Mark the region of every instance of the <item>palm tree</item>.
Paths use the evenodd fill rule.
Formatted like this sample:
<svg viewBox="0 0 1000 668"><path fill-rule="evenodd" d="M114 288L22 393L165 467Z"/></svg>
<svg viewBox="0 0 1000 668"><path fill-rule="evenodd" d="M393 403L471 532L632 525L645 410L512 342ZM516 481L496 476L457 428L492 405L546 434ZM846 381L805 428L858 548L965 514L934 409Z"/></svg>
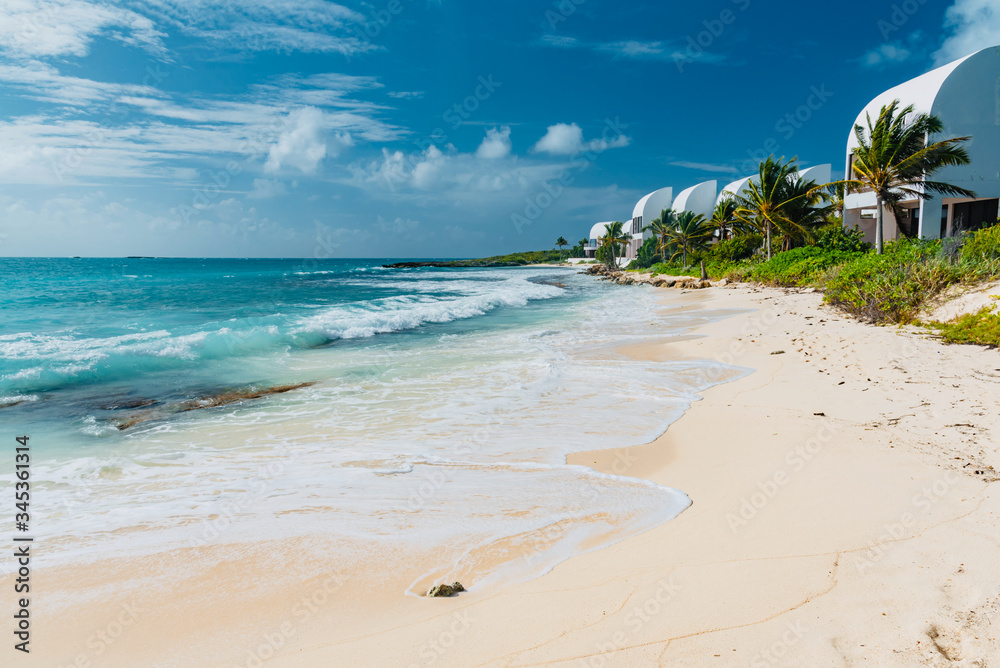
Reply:
<svg viewBox="0 0 1000 668"><path fill-rule="evenodd" d="M783 213L784 222L779 228L784 238L782 250L790 250L792 247L813 241L813 231L829 223L831 215L836 212L836 204L831 200L828 185L818 185L814 180L802 180L796 176L789 184L786 193L786 202Z"/></svg>
<svg viewBox="0 0 1000 668"><path fill-rule="evenodd" d="M562 236L560 236L555 243L556 246L559 247L560 253L560 259L562 259L561 252L563 246L569 245L569 242Z"/></svg>
<svg viewBox="0 0 1000 668"><path fill-rule="evenodd" d="M899 110L900 100L896 100L883 106L873 126L871 116L866 114L867 128L855 124L854 133L859 146L855 149L851 173L843 182L848 192L873 191L876 196L876 253L883 253L883 228L884 206L889 205L898 220L900 216L899 202L907 198L931 199L934 194L963 197L976 197L973 192L948 183L926 180L936 171L946 166L964 165L969 163L968 153L961 145L972 137L960 137L929 143L931 135L942 132L943 124L939 118L925 113L914 114L914 106L910 105Z"/></svg>
<svg viewBox="0 0 1000 668"><path fill-rule="evenodd" d="M676 212L672 210L662 210L660 216L652 221L649 225L643 228L643 231L651 230L659 240L658 249L661 253L661 260L666 263L667 236L671 229L675 228L677 223Z"/></svg>
<svg viewBox="0 0 1000 668"><path fill-rule="evenodd" d="M628 244L629 238L625 232L623 223L619 220L606 225L604 236L600 240L601 245L609 249L609 261L608 266L613 269L617 269L616 249L619 245Z"/></svg>
<svg viewBox="0 0 1000 668"><path fill-rule="evenodd" d="M669 242L675 250L670 259L682 254L684 270L688 267L687 257L689 253L694 253L707 247L712 238L715 228L707 221L703 215L685 211L676 216L676 226L669 231L668 236Z"/></svg>
<svg viewBox="0 0 1000 668"><path fill-rule="evenodd" d="M715 208L710 222L715 228L719 230L719 236L720 240L725 240L728 234L733 233L737 203L733 196L727 192L718 203Z"/></svg>
<svg viewBox="0 0 1000 668"><path fill-rule="evenodd" d="M734 197L738 205L734 213L736 221L754 228L764 234L767 259L771 259L771 244L772 230L777 229L785 238L785 244L790 245L794 240L809 239L811 229L821 217L824 222L830 211L828 206L820 206L828 199L823 190L831 184L818 185L813 181L803 181L798 178L797 157L784 163L771 156L760 164L758 178L749 182L744 192Z"/></svg>

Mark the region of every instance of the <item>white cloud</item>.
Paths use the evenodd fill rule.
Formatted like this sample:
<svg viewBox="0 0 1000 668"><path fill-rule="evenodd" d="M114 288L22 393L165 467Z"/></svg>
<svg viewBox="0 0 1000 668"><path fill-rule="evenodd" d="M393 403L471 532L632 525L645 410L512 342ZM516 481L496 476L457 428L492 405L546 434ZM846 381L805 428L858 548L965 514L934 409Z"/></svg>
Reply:
<svg viewBox="0 0 1000 668"><path fill-rule="evenodd" d="M708 172L729 173L736 173L738 170L734 167L726 165L685 161L676 161L668 163L669 165L690 169Z"/></svg>
<svg viewBox="0 0 1000 668"><path fill-rule="evenodd" d="M254 178L253 183L253 188L247 196L254 199L269 199L285 195L288 192L283 182L275 180Z"/></svg>
<svg viewBox="0 0 1000 668"><path fill-rule="evenodd" d="M559 123L548 127L546 134L534 145L531 152L555 155L571 155L586 151L595 151L600 152L608 149L629 146L631 139L623 134L619 134L612 139L598 139L584 142L582 129L575 123L569 124Z"/></svg>
<svg viewBox="0 0 1000 668"><path fill-rule="evenodd" d="M876 68L883 67L890 64L905 62L911 58L912 52L902 44L898 42L885 43L869 51L861 57L860 61L862 65L871 68Z"/></svg>
<svg viewBox="0 0 1000 668"><path fill-rule="evenodd" d="M934 56L937 65L942 65L985 48L1000 44L1000 11L995 0L957 0L945 13L945 27L949 35Z"/></svg>
<svg viewBox="0 0 1000 668"><path fill-rule="evenodd" d="M598 50L609 52L621 57L632 58L660 57L664 55L665 51L663 42L657 41L653 41L647 42L635 40L622 40L624 41L611 42L598 45Z"/></svg>
<svg viewBox="0 0 1000 668"><path fill-rule="evenodd" d="M569 155L580 152L583 146L583 135L582 128L576 124L559 123L548 127L546 134L538 141L532 149L533 152L542 152L554 155Z"/></svg>
<svg viewBox="0 0 1000 668"><path fill-rule="evenodd" d="M168 25L201 40L241 51L293 51L317 53L338 53L349 55L371 51L379 48L353 28L365 20L364 16L344 6L324 0L242 0L236 3L229 0L124 0L137 11L153 17L162 25Z"/></svg>
<svg viewBox="0 0 1000 668"><path fill-rule="evenodd" d="M381 159L365 163L357 163L351 166L352 176L351 184L361 188L400 193L406 191L441 194L452 193L464 200L476 193L509 196L537 186L545 180L555 177L568 166L562 163L546 164L523 164L514 156L485 160L472 153L461 153L449 144L444 150L432 145L420 153L406 154L400 151L393 152L383 149Z"/></svg>
<svg viewBox="0 0 1000 668"><path fill-rule="evenodd" d="M576 48L582 46L582 43L577 39L570 36L551 34L546 34L539 39L542 44L559 48Z"/></svg>
<svg viewBox="0 0 1000 668"><path fill-rule="evenodd" d="M0 48L9 55L24 57L82 57L88 54L92 41L101 36L141 48L157 56L165 56L166 50L161 40L166 35L159 31L150 19L136 12L107 4L82 0L4 0L0 7Z"/></svg>
<svg viewBox="0 0 1000 668"><path fill-rule="evenodd" d="M424 97L425 93L424 91L394 91L388 93L388 96L395 99L419 99Z"/></svg>
<svg viewBox="0 0 1000 668"><path fill-rule="evenodd" d="M237 157L243 170L255 170L267 160L270 171L286 167L310 173L317 171L321 161L358 142L385 142L399 139L404 130L379 120L383 107L351 98L352 91L377 88L378 82L367 77L327 74L304 77L283 76L254 86L244 96L208 97L170 96L152 87L122 85L65 76L49 65L31 61L18 65L0 65L0 79L8 95L60 104L61 108L50 108L43 114L0 119L0 177L11 183L92 183L115 179L156 179L183 185L199 182L198 171L190 164L197 159L217 169L220 162ZM309 129L310 113L316 128ZM314 109L302 117L302 109Z"/></svg>
<svg viewBox="0 0 1000 668"><path fill-rule="evenodd" d="M325 135L323 112L315 107L307 107L291 112L288 116L286 123L277 140L270 148L265 168L273 172L286 167L293 167L304 173L315 173L319 165L327 155L328 148ZM341 135L340 143L350 145L349 135Z"/></svg>
<svg viewBox="0 0 1000 668"><path fill-rule="evenodd" d="M499 129L495 128L491 128L487 130L486 135L476 152L476 157L483 159L497 159L507 157L511 152L511 144L510 137L511 131L509 126L504 126Z"/></svg>
<svg viewBox="0 0 1000 668"><path fill-rule="evenodd" d="M725 55L702 50L695 52L679 42L670 42L628 39L604 42L594 42L581 40L570 36L549 34L541 37L539 41L544 46L567 49L585 49L600 53L610 54L613 59L637 59L708 63L715 64L728 60Z"/></svg>
<svg viewBox="0 0 1000 668"><path fill-rule="evenodd" d="M146 86L109 83L62 75L58 70L51 66L34 60L30 60L17 64L0 64L0 82L6 84L22 97L33 100L73 106L91 105L96 102L109 102L121 96L129 96L133 95L154 97L161 95L156 89Z"/></svg>
<svg viewBox="0 0 1000 668"><path fill-rule="evenodd" d="M389 234L398 236L407 234L416 230L420 225L420 221L398 217L390 221L378 215L377 220L380 231L385 234Z"/></svg>
<svg viewBox="0 0 1000 668"><path fill-rule="evenodd" d="M105 0L4 0L0 7L0 50L17 57L86 57L95 39L106 38L142 49L161 59L170 59L163 41L166 31L182 33L197 39L200 45L211 45L240 52L267 51L356 54L379 49L357 28L367 17L345 6L324 0L135 0L119 0L113 4Z"/></svg>

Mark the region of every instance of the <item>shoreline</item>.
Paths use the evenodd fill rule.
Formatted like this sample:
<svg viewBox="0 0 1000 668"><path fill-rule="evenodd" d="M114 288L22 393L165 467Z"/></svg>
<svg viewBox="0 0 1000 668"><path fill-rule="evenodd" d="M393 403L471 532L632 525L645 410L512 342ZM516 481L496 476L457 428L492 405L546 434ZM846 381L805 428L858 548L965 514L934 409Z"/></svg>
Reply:
<svg viewBox="0 0 1000 668"><path fill-rule="evenodd" d="M441 614L407 616L391 631L332 642L316 640L311 648L273 660L278 667L348 658L353 662L493 666L729 666L838 665L869 662L873 665L963 665L1000 656L1000 579L995 570L1000 503L991 486L1000 458L988 435L1000 425L989 391L1000 381L1000 371L978 376L971 370L1000 368L995 352L975 347L947 347L914 331L867 326L820 305L820 294L741 286L664 296L664 305L741 310L745 312L695 329L695 337L631 348L630 355L718 359L756 369L755 373L711 389L652 443L628 448L582 452L567 459L603 471L642 477L685 491L694 504L676 518L642 534L564 562L540 578L500 591L478 593L440 602ZM943 369L971 376L970 387L944 389L935 380ZM465 614L471 625L456 633L447 624ZM909 407L925 403L922 414Z"/></svg>
<svg viewBox="0 0 1000 668"><path fill-rule="evenodd" d="M1000 502L991 491L1000 459L990 440L991 429L1000 428L993 393L1000 376L995 350L943 345L911 331L866 326L819 305L821 294L733 286L688 292L664 291L661 306L735 313L674 338L653 337L618 351L640 360L710 359L756 370L741 378L710 388L654 442L627 448L577 452L566 459L602 472L647 479L685 492L693 504L678 516L646 532L563 561L542 577L512 586L436 600L398 595L375 563L362 574L338 574L332 591L321 581L334 565L323 561L322 541L234 546L234 553L186 584L188 594L199 593L198 611L182 624L140 624L120 640L105 666L155 660L168 641L160 635L197 632L247 646L219 665L390 665L561 666L840 665L871 660L877 665L924 665L961 656L947 665L1000 656L1000 579L995 570ZM225 590L248 571L274 573L283 584L251 596L249 608L234 607ZM49 592L62 576L77 589L108 587L105 573L69 568L63 573L38 574ZM135 592L142 606L185 594L151 577L148 590ZM117 560L121 568L144 567L163 559L183 562L184 554L170 553L148 559ZM942 387L942 369L967 382L961 387ZM109 602L94 618L115 620L116 610ZM56 639L38 636L39 650Z"/></svg>

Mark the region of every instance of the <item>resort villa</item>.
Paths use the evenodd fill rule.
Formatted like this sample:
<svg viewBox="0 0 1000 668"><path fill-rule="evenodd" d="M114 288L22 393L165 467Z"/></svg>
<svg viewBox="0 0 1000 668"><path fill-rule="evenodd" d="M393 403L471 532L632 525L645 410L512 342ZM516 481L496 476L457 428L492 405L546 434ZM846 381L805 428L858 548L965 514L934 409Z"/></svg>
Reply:
<svg viewBox="0 0 1000 668"><path fill-rule="evenodd" d="M933 180L953 184L975 192L976 199L941 197L926 200L914 199L901 202L902 215L899 221L891 210L885 209L883 219L884 236L888 242L903 233L924 238L939 238L963 231L977 229L987 222L997 221L1000 198L1000 47L990 47L946 65L882 93L870 102L858 116L856 123L867 128L867 115L871 116L873 124L883 105L898 99L902 106L913 105L917 113L927 113L937 116L944 123L941 138L972 136L966 146L971 162L967 165L945 167L933 175ZM845 200L844 223L847 228L859 227L871 243L875 240L876 196L871 192L848 194ZM857 141L852 128L847 144L846 171L850 175Z"/></svg>
<svg viewBox="0 0 1000 668"><path fill-rule="evenodd" d="M718 182L714 180L699 183L684 190L673 198L673 187L665 187L648 194L639 200L634 207L631 221L624 224L625 233L630 239L621 261L628 261L635 258L642 243L652 237L652 232L644 229L665 210L672 210L679 214L686 211L701 215L708 219L712 217L715 208L725 197L742 194L758 178L755 174L733 182L718 191ZM602 239L610 222L601 222L591 228L588 244L584 248L586 258L595 258ZM821 184L831 181L831 164L824 164L800 170L799 178L811 179Z"/></svg>
<svg viewBox="0 0 1000 668"><path fill-rule="evenodd" d="M607 227L611 224L610 220L609 222L602 222L597 224L592 227L589 236L589 243L584 247L585 257L590 258L596 257L596 252L600 245L600 240L604 237Z"/></svg>
<svg viewBox="0 0 1000 668"><path fill-rule="evenodd" d="M662 210L671 208L673 197L673 191L671 187L665 187L648 194L639 200L633 210L631 224L626 223L626 232L632 238L626 249L625 259L634 259L640 247L645 239L651 237L652 232L642 230L659 216Z"/></svg>
<svg viewBox="0 0 1000 668"><path fill-rule="evenodd" d="M866 128L868 115L874 122L883 106L898 99L903 107L913 105L916 112L935 115L944 123L941 138L967 136L973 137L966 145L970 160L969 165L946 166L934 174L933 180L952 184L976 192L976 198L941 197L902 200L900 220L887 208L884 212L884 236L887 241L902 235L937 238L975 229L996 221L1000 215L1000 45L981 50L886 91L873 99L857 116L856 124ZM630 237L623 260L635 259L640 245L653 234L643 230L667 208L677 212L690 211L710 218L716 205L726 197L744 193L760 177L751 175L730 183L717 192L717 181L707 181L683 190L675 198L671 187L662 188L646 195L635 205L631 220L624 225L626 234ZM870 243L875 241L876 197L871 191L849 194L844 198L844 227L858 227ZM832 181L832 168L829 163L800 169L797 177L823 184ZM586 256L594 258L608 223L599 223L591 229ZM852 126L847 145L845 172L850 176L857 142Z"/></svg>

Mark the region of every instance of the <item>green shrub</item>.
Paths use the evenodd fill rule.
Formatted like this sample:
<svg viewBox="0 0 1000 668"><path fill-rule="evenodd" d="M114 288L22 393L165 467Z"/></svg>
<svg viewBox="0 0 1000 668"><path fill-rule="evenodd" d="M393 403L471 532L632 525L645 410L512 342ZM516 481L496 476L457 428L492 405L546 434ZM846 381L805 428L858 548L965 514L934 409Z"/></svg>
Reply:
<svg viewBox="0 0 1000 668"><path fill-rule="evenodd" d="M700 266L693 264L685 269L679 263L667 262L669 263L658 262L651 266L650 270L654 276L660 274L676 276L700 276Z"/></svg>
<svg viewBox="0 0 1000 668"><path fill-rule="evenodd" d="M793 286L812 284L821 275L832 267L846 263L858 257L859 253L825 249L817 246L804 246L774 255L770 260L757 265L748 273L748 278L770 285Z"/></svg>
<svg viewBox="0 0 1000 668"><path fill-rule="evenodd" d="M1000 261L1000 224L982 229L969 236L965 241L961 249L960 256L962 260L967 262L994 263Z"/></svg>
<svg viewBox="0 0 1000 668"><path fill-rule="evenodd" d="M937 330L941 339L949 343L966 344L976 344L994 347L1000 346L1000 315L993 313L990 307L984 307L980 312L963 315L948 323L928 323L928 327Z"/></svg>
<svg viewBox="0 0 1000 668"><path fill-rule="evenodd" d="M658 242L654 236L645 240L638 250L636 258L629 264L629 269L645 269L660 261L661 256L657 248Z"/></svg>
<svg viewBox="0 0 1000 668"><path fill-rule="evenodd" d="M720 241L713 245L705 258L707 262L713 260L730 263L749 258L763 245L763 238L757 234L743 235Z"/></svg>
<svg viewBox="0 0 1000 668"><path fill-rule="evenodd" d="M730 281L741 282L750 280L750 275L760 264L760 262L752 259L748 259L735 263L723 264L711 266L709 272L712 279L725 278Z"/></svg>
<svg viewBox="0 0 1000 668"><path fill-rule="evenodd" d="M869 251L872 246L863 240L863 234L858 228L848 229L838 224L833 224L820 229L816 236L816 245L823 249L857 253Z"/></svg>
<svg viewBox="0 0 1000 668"><path fill-rule="evenodd" d="M940 252L940 242L898 240L887 244L883 255L863 254L845 264L827 284L825 300L863 320L875 323L909 323L923 302L964 277L963 268L943 257Z"/></svg>

